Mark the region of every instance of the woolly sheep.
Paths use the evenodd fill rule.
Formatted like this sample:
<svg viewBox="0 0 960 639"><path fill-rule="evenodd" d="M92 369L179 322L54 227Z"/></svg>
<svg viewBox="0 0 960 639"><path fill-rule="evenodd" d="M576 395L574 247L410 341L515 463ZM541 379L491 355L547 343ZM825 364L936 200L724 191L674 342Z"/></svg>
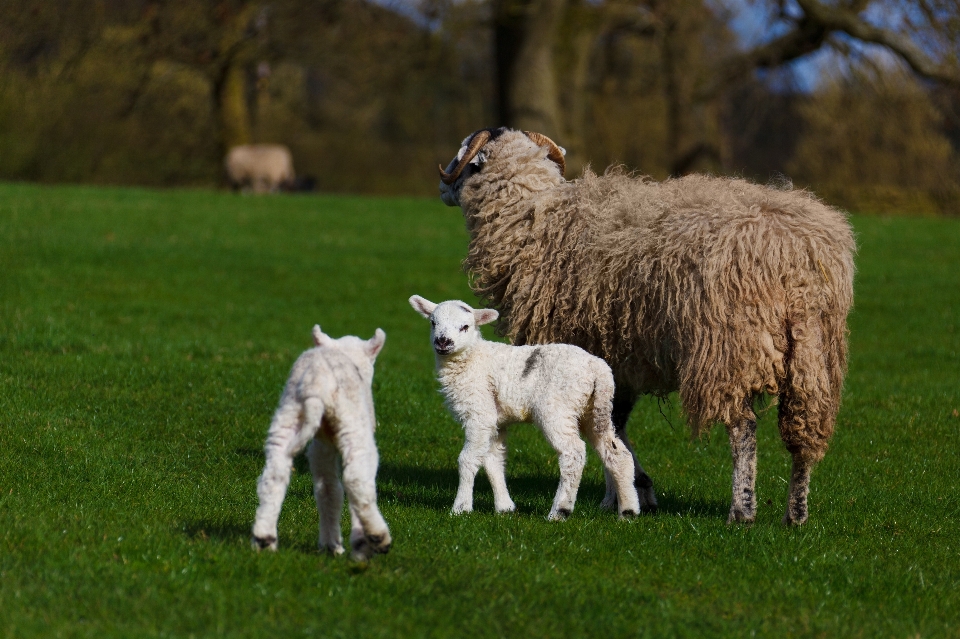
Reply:
<svg viewBox="0 0 960 639"><path fill-rule="evenodd" d="M289 483L293 457L309 444L307 454L314 484L314 494L319 512L319 548L335 554L343 553L340 519L346 488L351 518L351 546L354 559L365 560L375 553L387 553L392 543L387 525L377 507L375 479L378 465L378 454L374 438L375 418L371 387L375 360L385 341L385 333L378 328L373 338L365 341L353 336L332 339L315 326L312 331L316 347L306 351L295 362L269 429L265 445L266 464L257 486L259 503L253 528L253 544L256 549L277 550L277 519ZM337 475L337 453L342 457L343 485Z"/></svg>
<svg viewBox="0 0 960 639"><path fill-rule="evenodd" d="M225 168L229 181L234 188L251 188L254 193L267 193L294 186L295 179L292 156L288 148L284 145L272 144L251 144L232 147L225 158Z"/></svg>
<svg viewBox="0 0 960 639"><path fill-rule="evenodd" d="M629 517L639 512L639 500L633 482L633 459L626 447L617 445L610 414L614 389L613 376L605 362L572 345L516 346L485 341L476 327L493 321L499 316L496 310L474 310L461 301L446 301L438 305L414 294L409 300L412 307L431 322L431 342L436 354L437 373L449 409L465 430L465 443L459 458L459 486L452 513L472 512L474 478L482 464L493 490L496 512L510 512L516 508L506 488L505 475L507 425L515 422L533 421L558 453L561 479L548 519L563 520L572 513L586 458L586 447L577 432L583 433L597 451L605 467L605 475L616 488L622 516Z"/></svg>
<svg viewBox="0 0 960 639"><path fill-rule="evenodd" d="M484 129L469 136L445 172L441 167L441 197L446 204L461 207L471 239L464 267L470 271L475 292L503 312L498 329L516 344L574 343L609 362L618 385L612 414L618 435L627 444L626 421L639 393L662 395L677 390L694 433L719 421L727 427L733 459L733 496L728 522L750 522L755 519L756 417L752 404L759 394L778 395L779 433L793 459L784 523L801 525L808 517L807 500L811 470L824 455L835 424L847 361L846 319L852 304L855 240L845 215L802 190L768 188L740 180L694 175L658 182L612 169L600 177L588 170L577 181L565 182L563 150L543 135L503 129ZM652 498L652 483L637 464L641 500Z"/></svg>

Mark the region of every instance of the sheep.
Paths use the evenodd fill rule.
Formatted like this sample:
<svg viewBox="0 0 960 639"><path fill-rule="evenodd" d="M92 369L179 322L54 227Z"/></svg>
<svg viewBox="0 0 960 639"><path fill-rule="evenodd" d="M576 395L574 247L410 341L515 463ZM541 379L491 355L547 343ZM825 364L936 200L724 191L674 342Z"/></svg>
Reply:
<svg viewBox="0 0 960 639"><path fill-rule="evenodd" d="M505 475L507 425L515 422L533 421L558 453L561 480L548 517L549 521L565 519L572 513L586 458L586 448L577 431L588 439L603 461L608 482L615 486L621 517L631 517L639 512L639 499L633 483L633 457L625 447L617 445L611 417L614 388L613 375L606 363L575 346L560 344L541 346L513 346L484 340L477 327L497 319L497 311L489 309L475 310L461 301L448 301L436 304L416 295L408 298L412 307L431 322L431 342L435 351L437 372L448 408L465 430L465 443L459 458L459 486L452 510L453 514L472 512L474 478L482 464L493 490L496 512L512 512L516 508L507 491Z"/></svg>
<svg viewBox="0 0 960 639"><path fill-rule="evenodd" d="M228 180L235 189L250 188L255 193L268 193L291 187L296 183L291 152L286 146L275 144L248 144L231 147L225 159L225 167Z"/></svg>
<svg viewBox="0 0 960 639"><path fill-rule="evenodd" d="M266 464L257 486L259 501L252 533L252 544L255 549L277 550L277 521L290 478L293 458L309 443L307 454L314 484L314 494L319 513L319 548L336 555L344 553L340 524L345 489L349 500L352 558L363 562L376 553L388 553L392 542L387 525L377 507L375 479L378 465L378 453L374 439L375 417L371 388L375 360L385 341L385 333L378 328L372 338L365 341L353 336L333 339L314 326L313 333L315 347L303 353L295 362L270 426L265 445ZM343 484L337 476L337 453L342 457Z"/></svg>
<svg viewBox="0 0 960 639"><path fill-rule="evenodd" d="M693 175L658 182L629 175L615 166L600 177L588 169L578 181L564 181L564 151L545 135L501 128L480 130L466 138L456 158L441 172L440 197L448 205L461 207L470 237L466 266L475 294L502 312L498 330L516 344L573 343L608 361L618 384L612 416L619 436L627 445L626 421L639 394L663 396L677 390L694 436L717 422L727 426L733 460L732 499L727 522L755 521L756 421L753 402L761 393L778 396L779 432L793 460L784 524L805 523L811 470L823 457L833 433L847 361L846 318L852 305L855 239L845 215L803 190L766 188L744 180ZM636 477L642 503L655 504L651 480L637 462Z"/></svg>

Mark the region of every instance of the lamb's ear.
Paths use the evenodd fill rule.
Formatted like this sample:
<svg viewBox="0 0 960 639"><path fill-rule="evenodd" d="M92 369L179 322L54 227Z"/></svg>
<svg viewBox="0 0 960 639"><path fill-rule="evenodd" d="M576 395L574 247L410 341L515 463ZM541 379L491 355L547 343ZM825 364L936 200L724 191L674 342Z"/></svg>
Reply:
<svg viewBox="0 0 960 639"><path fill-rule="evenodd" d="M497 319L499 315L498 311L491 309L474 309L473 312L476 324L478 326L490 323Z"/></svg>
<svg viewBox="0 0 960 639"><path fill-rule="evenodd" d="M367 340L365 349L367 354L371 359L375 359L385 343L386 335L382 329L377 328L374 335L371 339Z"/></svg>
<svg viewBox="0 0 960 639"><path fill-rule="evenodd" d="M414 295L409 298L409 302L412 307L425 318L429 319L431 315L437 306L438 305L417 295Z"/></svg>
<svg viewBox="0 0 960 639"><path fill-rule="evenodd" d="M323 346L331 343L335 341L334 339L327 335L323 333L319 325L315 325L312 330L313 338L316 346Z"/></svg>

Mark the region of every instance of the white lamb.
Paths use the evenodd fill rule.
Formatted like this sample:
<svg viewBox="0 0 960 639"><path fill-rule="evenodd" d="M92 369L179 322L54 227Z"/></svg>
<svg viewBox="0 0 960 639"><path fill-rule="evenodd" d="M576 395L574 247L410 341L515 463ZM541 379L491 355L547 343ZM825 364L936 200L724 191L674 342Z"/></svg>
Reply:
<svg viewBox="0 0 960 639"><path fill-rule="evenodd" d="M258 483L259 504L253 529L253 548L277 550L277 519L289 483L293 458L309 443L307 454L314 483L314 493L319 513L319 548L335 554L343 553L340 519L346 489L351 517L351 545L354 559L366 560L375 553L386 553L392 543L387 525L377 507L375 479L378 465L378 453L374 439L375 417L371 387L375 360L385 341L385 333L378 328L373 338L365 341L353 336L332 339L314 325L313 334L316 347L304 352L295 362L269 429L265 445L266 465ZM342 457L343 485L337 475L337 451Z"/></svg>
<svg viewBox="0 0 960 639"><path fill-rule="evenodd" d="M614 383L611 371L604 361L572 345L513 346L484 340L477 327L495 320L499 312L491 309L475 310L461 301L446 301L438 305L414 294L409 300L412 307L431 322L431 341L436 354L437 373L448 408L465 429L465 443L459 458L459 487L452 511L456 514L472 511L474 479L482 464L493 490L496 512L510 512L516 508L506 488L505 474L507 426L511 423L533 421L558 453L561 479L548 519L563 520L572 513L586 458L586 448L578 433L582 433L597 451L616 490L621 515L627 518L639 512L639 499L634 483L633 456L623 443L617 443L611 417Z"/></svg>

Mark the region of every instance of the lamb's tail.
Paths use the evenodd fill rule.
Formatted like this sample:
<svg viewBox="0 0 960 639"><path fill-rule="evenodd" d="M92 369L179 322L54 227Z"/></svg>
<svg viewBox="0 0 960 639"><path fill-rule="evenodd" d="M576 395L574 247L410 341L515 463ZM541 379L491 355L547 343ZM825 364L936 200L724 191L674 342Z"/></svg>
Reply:
<svg viewBox="0 0 960 639"><path fill-rule="evenodd" d="M593 421L596 432L613 431L612 415L615 386L613 375L609 367L599 359L595 364L594 386L593 393Z"/></svg>

